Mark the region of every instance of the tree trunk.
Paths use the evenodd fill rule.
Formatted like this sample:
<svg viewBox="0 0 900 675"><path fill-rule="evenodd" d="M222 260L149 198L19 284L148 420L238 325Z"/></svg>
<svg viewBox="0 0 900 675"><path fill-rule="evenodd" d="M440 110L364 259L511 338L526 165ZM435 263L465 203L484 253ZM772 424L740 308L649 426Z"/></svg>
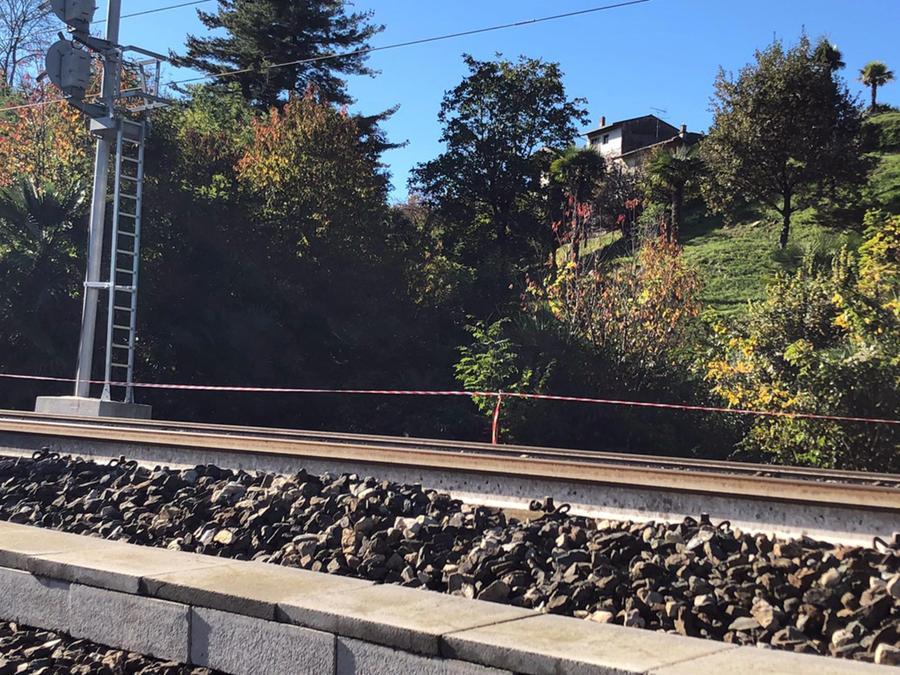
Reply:
<svg viewBox="0 0 900 675"><path fill-rule="evenodd" d="M579 214L578 202L574 201L574 213L571 248L572 260L576 266L578 265L580 256L581 230L582 229L581 220Z"/></svg>
<svg viewBox="0 0 900 675"><path fill-rule="evenodd" d="M784 195L784 203L782 213L782 226L779 243L781 249L784 250L787 246L790 228L790 221L792 212L791 205L791 195L789 193Z"/></svg>
<svg viewBox="0 0 900 675"><path fill-rule="evenodd" d="M876 108L877 88L878 84L873 82L871 86L871 106L869 110L874 111Z"/></svg>
<svg viewBox="0 0 900 675"><path fill-rule="evenodd" d="M671 225L669 233L669 241L672 243L677 243L679 239L682 214L682 210L684 194L683 188L678 188L673 192L672 207L672 216Z"/></svg>

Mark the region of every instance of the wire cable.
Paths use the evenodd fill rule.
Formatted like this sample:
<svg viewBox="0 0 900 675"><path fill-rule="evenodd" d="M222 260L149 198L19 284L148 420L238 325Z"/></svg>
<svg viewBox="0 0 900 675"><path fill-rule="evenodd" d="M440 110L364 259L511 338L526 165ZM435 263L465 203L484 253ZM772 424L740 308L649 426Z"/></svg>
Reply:
<svg viewBox="0 0 900 675"><path fill-rule="evenodd" d="M263 72L284 67L367 54L374 52L418 45L445 40L545 22L650 2L650 0L629 0L627 1L563 13L491 26L385 45L364 48L348 52L325 54L319 56L289 61L256 68L246 68L218 73L212 73L197 77L172 81L168 84L182 84L220 77L232 76L254 72Z"/></svg>
<svg viewBox="0 0 900 675"><path fill-rule="evenodd" d="M246 68L171 81L167 84L176 85L206 80L213 78L232 76L254 72L262 73L279 68L334 59L367 54L374 52L413 46L451 39L540 23L646 3L651 0L627 0L627 1L599 6L563 13L452 33L384 45L364 48L343 53L324 54L319 56L273 64L257 68ZM192 1L153 9L122 16L122 18L147 14L208 2L213 0L192 0ZM61 98L36 103L0 108L0 113L62 102L66 99Z"/></svg>
<svg viewBox="0 0 900 675"><path fill-rule="evenodd" d="M122 19L148 15L180 8L213 2L215 0L191 0L191 1L135 12L121 15L119 19ZM40 32L40 34L51 34L60 32L59 27ZM106 23L107 20L104 18L91 21L91 25L98 25Z"/></svg>
<svg viewBox="0 0 900 675"><path fill-rule="evenodd" d="M140 16L147 15L170 10L212 2L215 0L193 0L188 2L184 2L177 4L165 6L153 9L140 11L121 15L122 19ZM91 22L93 24L98 24L105 23L106 19L101 19Z"/></svg>
<svg viewBox="0 0 900 675"><path fill-rule="evenodd" d="M6 112L19 110L40 107L65 101L62 97L58 99L54 99L26 104L22 104L8 107L0 108L0 112Z"/></svg>

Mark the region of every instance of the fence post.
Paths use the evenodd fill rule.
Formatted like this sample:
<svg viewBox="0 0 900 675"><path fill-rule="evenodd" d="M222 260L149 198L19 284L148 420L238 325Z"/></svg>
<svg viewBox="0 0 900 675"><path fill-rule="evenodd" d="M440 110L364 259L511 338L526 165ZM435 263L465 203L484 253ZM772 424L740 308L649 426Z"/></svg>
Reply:
<svg viewBox="0 0 900 675"><path fill-rule="evenodd" d="M498 444L499 434L499 421L502 397L502 392L497 392L496 397L496 402L493 415L492 428L492 444Z"/></svg>

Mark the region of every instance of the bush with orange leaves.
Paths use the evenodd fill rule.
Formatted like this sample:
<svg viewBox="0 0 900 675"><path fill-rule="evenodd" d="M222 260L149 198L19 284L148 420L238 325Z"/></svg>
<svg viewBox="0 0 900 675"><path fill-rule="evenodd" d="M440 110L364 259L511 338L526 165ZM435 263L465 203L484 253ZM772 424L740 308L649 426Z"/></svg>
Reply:
<svg viewBox="0 0 900 675"><path fill-rule="evenodd" d="M313 89L302 96L292 98L281 110L272 109L268 116L254 121L252 138L237 165L239 183L261 202L263 227L275 228L274 236L300 255L315 254L325 241L361 257L372 251L362 250L384 239L371 229L381 226L385 217L384 200L387 182L376 159L372 158L361 142L356 123L345 111L321 101Z"/></svg>
<svg viewBox="0 0 900 675"><path fill-rule="evenodd" d="M53 101L61 97L55 87L42 85L26 78L13 95L0 96L0 107L28 106L0 113L0 188L26 178L39 185L50 184L66 189L89 178L92 160L91 148L92 142L82 113L67 104Z"/></svg>
<svg viewBox="0 0 900 675"><path fill-rule="evenodd" d="M543 302L571 335L587 343L616 369L615 377L636 390L670 376L669 368L686 356L701 307L698 297L700 284L697 272L686 264L677 245L660 239L646 241L635 255L621 263L600 265L589 261L580 265L570 263L557 270L542 289L533 284L530 291Z"/></svg>

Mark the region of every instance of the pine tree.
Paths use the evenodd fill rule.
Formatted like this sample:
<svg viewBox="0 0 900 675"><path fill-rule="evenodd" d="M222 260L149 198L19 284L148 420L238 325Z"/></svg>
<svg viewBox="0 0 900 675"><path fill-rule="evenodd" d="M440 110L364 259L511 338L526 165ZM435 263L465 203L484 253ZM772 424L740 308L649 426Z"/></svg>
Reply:
<svg viewBox="0 0 900 675"><path fill-rule="evenodd" d="M215 13L198 10L199 19L208 29L227 33L208 37L187 36L187 55L178 59L178 63L212 74L237 70L247 71L216 79L218 83L238 82L246 100L263 109L285 104L288 92L301 92L313 85L325 101L341 105L352 103L343 75L371 75L375 72L365 66L367 55L360 51L367 48L369 39L384 28L370 22L372 12L346 12L347 0L218 0L218 9ZM349 54L338 58L321 58L336 53Z"/></svg>

